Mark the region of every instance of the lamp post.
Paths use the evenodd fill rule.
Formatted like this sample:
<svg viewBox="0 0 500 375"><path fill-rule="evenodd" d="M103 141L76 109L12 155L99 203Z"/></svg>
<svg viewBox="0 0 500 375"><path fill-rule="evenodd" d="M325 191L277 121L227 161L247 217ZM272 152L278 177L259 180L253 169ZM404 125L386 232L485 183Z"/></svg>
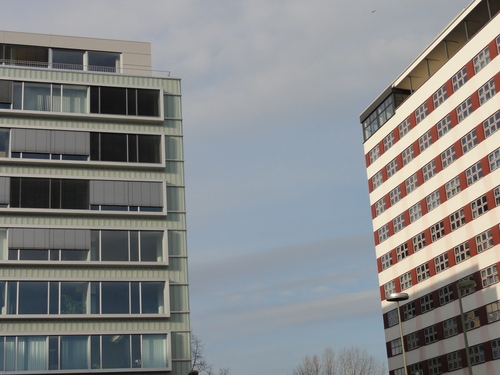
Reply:
<svg viewBox="0 0 500 375"><path fill-rule="evenodd" d="M472 366L471 364L469 348L465 324L462 301L461 291L466 289L475 288L476 284L474 280L462 280L457 283L460 310L462 327L464 338L466 353L469 375L473 375Z"/></svg>
<svg viewBox="0 0 500 375"><path fill-rule="evenodd" d="M404 370L405 375L408 375L407 369L406 358L404 342L402 327L402 323L401 319L399 302L402 301L406 300L410 297L407 293L392 293L387 296L386 300L390 302L397 302L398 320L399 323L400 337L402 349L402 353Z"/></svg>

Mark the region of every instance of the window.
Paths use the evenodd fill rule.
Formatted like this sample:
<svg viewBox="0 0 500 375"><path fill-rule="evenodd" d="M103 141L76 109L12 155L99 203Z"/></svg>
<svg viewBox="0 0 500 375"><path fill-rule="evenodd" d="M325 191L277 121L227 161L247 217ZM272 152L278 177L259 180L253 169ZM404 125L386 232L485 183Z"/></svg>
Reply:
<svg viewBox="0 0 500 375"><path fill-rule="evenodd" d="M460 209L449 216L450 221L451 231L455 230L465 224L466 222L464 211L464 209Z"/></svg>
<svg viewBox="0 0 500 375"><path fill-rule="evenodd" d="M461 191L460 182L460 180L458 176L457 176L445 184L445 188L447 199L449 199L454 196L459 192Z"/></svg>
<svg viewBox="0 0 500 375"><path fill-rule="evenodd" d="M396 251L397 257L398 262L407 257L408 255L408 244L406 243L404 243L396 247Z"/></svg>
<svg viewBox="0 0 500 375"><path fill-rule="evenodd" d="M446 116L436 124L438 134L438 138L440 138L446 134L452 128L451 119L450 115L448 115Z"/></svg>
<svg viewBox="0 0 500 375"><path fill-rule="evenodd" d="M421 363L416 363L409 366L410 375L423 375L423 372Z"/></svg>
<svg viewBox="0 0 500 375"><path fill-rule="evenodd" d="M415 253L426 246L425 234L426 233L422 232L421 233L412 238L413 249Z"/></svg>
<svg viewBox="0 0 500 375"><path fill-rule="evenodd" d="M402 156L403 166L407 165L414 157L414 152L413 145L411 145L403 151Z"/></svg>
<svg viewBox="0 0 500 375"><path fill-rule="evenodd" d="M415 114L416 118L416 122L417 124L421 122L428 114L428 109L427 102L424 102L421 106L416 109Z"/></svg>
<svg viewBox="0 0 500 375"><path fill-rule="evenodd" d="M473 346L469 347L469 353L470 357L471 365L475 365L480 363L485 362L485 356L483 344Z"/></svg>
<svg viewBox="0 0 500 375"><path fill-rule="evenodd" d="M405 181L405 185L407 194L409 194L417 188L418 186L417 174L415 173L407 179Z"/></svg>
<svg viewBox="0 0 500 375"><path fill-rule="evenodd" d="M478 254L479 253L493 246L493 240L492 233L491 229L488 230L476 236L475 239L477 250Z"/></svg>
<svg viewBox="0 0 500 375"><path fill-rule="evenodd" d="M437 172L435 160L432 160L432 161L426 164L422 169L424 182L427 181L434 176Z"/></svg>
<svg viewBox="0 0 500 375"><path fill-rule="evenodd" d="M500 301L496 301L487 305L486 306L487 319L488 323L491 323L500 320Z"/></svg>
<svg viewBox="0 0 500 375"><path fill-rule="evenodd" d="M372 180L373 190L374 190L378 187L383 183L383 180L382 171L378 171L372 178Z"/></svg>
<svg viewBox="0 0 500 375"><path fill-rule="evenodd" d="M494 190L494 194L495 202L496 206L500 205L500 187L496 187Z"/></svg>
<svg viewBox="0 0 500 375"><path fill-rule="evenodd" d="M376 216L380 215L382 213L386 210L386 203L385 198L383 198L381 199L375 203L375 208Z"/></svg>
<svg viewBox="0 0 500 375"><path fill-rule="evenodd" d="M491 116L486 120L483 122L483 126L484 132L486 138L497 131L500 127L500 112L497 112Z"/></svg>
<svg viewBox="0 0 500 375"><path fill-rule="evenodd" d="M483 288L487 287L493 284L498 282L498 273L496 265L492 265L480 271L480 272L482 283Z"/></svg>
<svg viewBox="0 0 500 375"><path fill-rule="evenodd" d="M493 359L497 359L500 358L500 339L496 339L491 341L491 346Z"/></svg>
<svg viewBox="0 0 500 375"><path fill-rule="evenodd" d="M473 165L467 169L466 170L467 185L470 186L481 178L483 177L482 168L481 162L477 162L477 163Z"/></svg>
<svg viewBox="0 0 500 375"><path fill-rule="evenodd" d="M448 253L444 253L434 258L434 262L436 271L436 273L438 273L448 268L449 266Z"/></svg>
<svg viewBox="0 0 500 375"><path fill-rule="evenodd" d="M11 315L97 314L164 314L168 311L165 307L165 282L112 282L52 281L48 282L38 281L17 281L0 282L2 290L7 286L7 294L1 293L0 301L6 308L2 314Z"/></svg>
<svg viewBox="0 0 500 375"><path fill-rule="evenodd" d="M457 319L454 317L443 321L443 328L444 338L447 338L458 334L458 332Z"/></svg>
<svg viewBox="0 0 500 375"><path fill-rule="evenodd" d="M500 166L500 149L498 149L493 152L494 153L489 154L488 158L490 169L490 171L494 171L496 169Z"/></svg>
<svg viewBox="0 0 500 375"><path fill-rule="evenodd" d="M398 127L400 138L401 138L407 134L410 130L410 120L411 119L407 118L402 122L400 123Z"/></svg>
<svg viewBox="0 0 500 375"><path fill-rule="evenodd" d="M395 189L391 190L390 195L390 200L391 206L395 205L401 198L401 190L400 186L397 186Z"/></svg>
<svg viewBox="0 0 500 375"><path fill-rule="evenodd" d="M377 160L380 156L380 150L379 145L378 145L373 148L373 149L369 151L369 154L370 164Z"/></svg>
<svg viewBox="0 0 500 375"><path fill-rule="evenodd" d="M459 292L462 297L475 292L475 287L476 286L464 289L460 289ZM459 278L458 282L463 281L475 281L473 276L471 275L468 276L460 279Z"/></svg>
<svg viewBox="0 0 500 375"><path fill-rule="evenodd" d="M81 370L107 369L136 368L169 368L169 361L167 347L167 334L148 335L144 334L112 334L108 335L36 336L0 337L0 347L5 348L8 359L0 363L0 370L9 372L16 371L45 372L49 370L71 370Z"/></svg>
<svg viewBox="0 0 500 375"><path fill-rule="evenodd" d="M451 164L456 160L456 154L454 145L452 145L441 154L441 158L442 164L443 169L450 165Z"/></svg>
<svg viewBox="0 0 500 375"><path fill-rule="evenodd" d="M429 375L435 375L442 374L441 358L440 357L436 357L436 358L429 359L428 362Z"/></svg>
<svg viewBox="0 0 500 375"><path fill-rule="evenodd" d="M426 197L427 209L429 211L433 210L435 208L441 204L439 190L436 190Z"/></svg>
<svg viewBox="0 0 500 375"><path fill-rule="evenodd" d="M454 92L455 92L462 86L467 82L467 74L466 67L464 67L452 77L452 84Z"/></svg>
<svg viewBox="0 0 500 375"><path fill-rule="evenodd" d="M392 252L389 252L381 256L382 271L388 268L393 264L392 259Z"/></svg>
<svg viewBox="0 0 500 375"><path fill-rule="evenodd" d="M409 211L410 223L412 223L422 216L421 204L419 201L418 203L411 207L410 207Z"/></svg>
<svg viewBox="0 0 500 375"><path fill-rule="evenodd" d="M398 314L397 309L393 309L387 313L388 326L391 327L398 324L399 322Z"/></svg>
<svg viewBox="0 0 500 375"><path fill-rule="evenodd" d="M463 314L465 326L466 331L473 330L471 329L478 328L480 325L480 321L479 314L478 310L473 310Z"/></svg>
<svg viewBox="0 0 500 375"><path fill-rule="evenodd" d="M482 105L486 102L492 97L496 94L495 83L493 77L491 80L486 83L486 84L479 88L478 93L480 104L481 105Z"/></svg>
<svg viewBox="0 0 500 375"><path fill-rule="evenodd" d="M401 290L403 290L407 289L412 286L412 283L411 272L408 272L400 276L400 282Z"/></svg>
<svg viewBox="0 0 500 375"><path fill-rule="evenodd" d="M448 369L449 371L453 371L462 368L462 363L461 354L460 350L455 352L449 353L447 355Z"/></svg>
<svg viewBox="0 0 500 375"><path fill-rule="evenodd" d="M454 300L452 284L446 286L439 289L438 290L439 300L440 306L442 306Z"/></svg>
<svg viewBox="0 0 500 375"><path fill-rule="evenodd" d="M90 160L95 161L133 162L150 163L160 163L160 151L161 137L158 135L143 135L114 133L90 133Z"/></svg>
<svg viewBox="0 0 500 375"><path fill-rule="evenodd" d="M406 337L407 350L410 351L415 349L419 347L419 339L418 332L415 332L408 334Z"/></svg>
<svg viewBox="0 0 500 375"><path fill-rule="evenodd" d="M426 279L430 277L430 274L429 267L428 263L424 263L416 268L417 279L419 283Z"/></svg>
<svg viewBox="0 0 500 375"><path fill-rule="evenodd" d="M9 153L9 146L10 130L8 129L0 129L0 157L8 157Z"/></svg>
<svg viewBox="0 0 500 375"><path fill-rule="evenodd" d="M26 82L14 82L13 87L13 94L12 109L23 110L60 112L71 113L88 113L88 87L84 86L38 83Z"/></svg>
<svg viewBox="0 0 500 375"><path fill-rule="evenodd" d="M403 320L408 320L416 316L415 303L413 302L411 302L404 305L403 306Z"/></svg>
<svg viewBox="0 0 500 375"><path fill-rule="evenodd" d="M398 165L397 158L394 158L386 167L386 168L388 179L398 171Z"/></svg>
<svg viewBox="0 0 500 375"><path fill-rule="evenodd" d="M395 293L396 291L395 284L394 280L392 280L384 285L384 289L386 298L392 293Z"/></svg>
<svg viewBox="0 0 500 375"><path fill-rule="evenodd" d="M434 309L434 305L433 296L432 294L428 294L420 298L421 309L421 313L424 313Z"/></svg>
<svg viewBox="0 0 500 375"><path fill-rule="evenodd" d="M404 218L404 214L400 214L395 218L393 220L394 233L396 233L403 229L405 226Z"/></svg>
<svg viewBox="0 0 500 375"><path fill-rule="evenodd" d="M436 91L433 95L434 108L436 108L444 102L447 98L447 94L446 85L443 85L441 88Z"/></svg>
<svg viewBox="0 0 500 375"><path fill-rule="evenodd" d="M490 55L488 46L487 46L477 55L473 58L473 62L474 68L476 74L490 62Z"/></svg>
<svg viewBox="0 0 500 375"><path fill-rule="evenodd" d="M10 207L31 208L71 209L89 209L89 180L52 179L19 177L10 177Z"/></svg>
<svg viewBox="0 0 500 375"><path fill-rule="evenodd" d="M160 115L159 110L159 90L151 89L141 89L114 87L95 86L90 86L90 113L117 115L125 115L148 116L158 117Z"/></svg>
<svg viewBox="0 0 500 375"><path fill-rule="evenodd" d="M366 140L370 138L389 118L391 118L394 113L393 95L389 95L384 101L384 102L377 107L363 122L364 138Z"/></svg>
<svg viewBox="0 0 500 375"><path fill-rule="evenodd" d="M432 136L431 131L428 131L421 136L418 141L419 143L420 152L422 152L426 149L431 145L432 145Z"/></svg>
<svg viewBox="0 0 500 375"><path fill-rule="evenodd" d="M475 129L473 129L473 130L465 135L461 140L462 150L464 154L474 147L478 144L477 134Z"/></svg>
<svg viewBox="0 0 500 375"><path fill-rule="evenodd" d="M112 72L116 72L119 67L120 57L119 53L104 52L88 51L88 63L89 65L88 70L95 71Z"/></svg>
<svg viewBox="0 0 500 375"><path fill-rule="evenodd" d="M473 219L477 218L479 216L488 211L487 199L485 195L484 195L471 202L471 206Z"/></svg>
<svg viewBox="0 0 500 375"><path fill-rule="evenodd" d="M445 235L444 226L443 220L431 226L430 230L431 234L431 241L434 242L441 238Z"/></svg>
<svg viewBox="0 0 500 375"><path fill-rule="evenodd" d="M394 134L395 133L391 132L383 139L384 150L387 151L394 145Z"/></svg>
<svg viewBox="0 0 500 375"><path fill-rule="evenodd" d="M380 243L386 240L389 236L389 225L387 224L378 229L378 235L379 241Z"/></svg>
<svg viewBox="0 0 500 375"><path fill-rule="evenodd" d="M390 341L391 352L391 356L394 356L402 353L402 348L401 339L400 338Z"/></svg>
<svg viewBox="0 0 500 375"><path fill-rule="evenodd" d="M424 334L425 344L427 345L432 343L438 340L437 327L436 325L434 325L424 328Z"/></svg>
<svg viewBox="0 0 500 375"><path fill-rule="evenodd" d="M127 261L156 262L162 262L164 258L163 251L163 231L136 231L114 230L91 230L91 260L96 261L108 261L112 262Z"/></svg>

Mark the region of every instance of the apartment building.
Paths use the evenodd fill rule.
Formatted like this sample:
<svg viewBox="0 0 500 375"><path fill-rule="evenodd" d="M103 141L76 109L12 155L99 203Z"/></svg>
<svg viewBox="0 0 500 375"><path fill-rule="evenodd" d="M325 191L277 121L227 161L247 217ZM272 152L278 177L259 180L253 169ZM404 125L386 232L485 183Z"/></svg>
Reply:
<svg viewBox="0 0 500 375"><path fill-rule="evenodd" d="M188 292L180 79L170 77L168 72L153 71L151 67L151 48L149 43L0 31L0 373L10 374L27 373L110 373L187 374L190 369Z"/></svg>
<svg viewBox="0 0 500 375"><path fill-rule="evenodd" d="M476 0L463 10L361 115L372 218L390 375L404 375L403 355L406 355L408 374L468 374L467 353L475 375L500 373L500 288L498 273L500 265L500 134L500 68L500 2L496 0ZM409 299L399 302L403 340L401 340L397 303L386 300L391 293L407 293ZM462 326L459 296L463 304L464 330ZM456 285L463 280L472 280L468 287ZM465 336L468 341L468 354L466 349Z"/></svg>

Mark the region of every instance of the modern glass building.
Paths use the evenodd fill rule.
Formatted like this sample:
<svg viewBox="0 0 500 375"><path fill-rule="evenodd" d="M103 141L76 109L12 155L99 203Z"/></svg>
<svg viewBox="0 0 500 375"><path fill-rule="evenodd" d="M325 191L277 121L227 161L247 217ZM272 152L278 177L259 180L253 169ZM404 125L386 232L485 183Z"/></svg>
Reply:
<svg viewBox="0 0 500 375"><path fill-rule="evenodd" d="M10 374L29 373L112 373L187 374L190 369L189 338L189 317L180 81L166 72L152 72L150 43L146 43L0 31L0 373Z"/></svg>
<svg viewBox="0 0 500 375"><path fill-rule="evenodd" d="M465 8L361 115L374 236L390 375L405 375L402 353L406 352L408 374L468 374L468 357L475 375L500 374L500 288L498 272L500 263L500 98L497 93L500 89L500 2L495 0L475 0ZM400 303L401 323L398 317L397 303L386 300L390 293L408 293L408 299ZM459 288L458 283L469 279L468 287ZM463 303L463 316L460 311L460 297ZM402 327L403 341L400 337L399 323Z"/></svg>

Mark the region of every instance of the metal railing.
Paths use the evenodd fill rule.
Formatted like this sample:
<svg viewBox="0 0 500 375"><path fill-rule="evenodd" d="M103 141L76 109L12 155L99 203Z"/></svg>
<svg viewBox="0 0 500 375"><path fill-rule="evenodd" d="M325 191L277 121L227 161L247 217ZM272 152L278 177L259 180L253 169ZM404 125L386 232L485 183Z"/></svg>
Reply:
<svg viewBox="0 0 500 375"><path fill-rule="evenodd" d="M127 67L123 68L119 68L107 66L85 65L79 64L57 63L52 63L37 61L16 60L10 59L0 59L0 66L9 66L22 67L46 69L71 70L80 71L110 73L149 76L147 75L152 75L166 77L170 77L170 71L165 71L146 69L138 67L134 68Z"/></svg>

